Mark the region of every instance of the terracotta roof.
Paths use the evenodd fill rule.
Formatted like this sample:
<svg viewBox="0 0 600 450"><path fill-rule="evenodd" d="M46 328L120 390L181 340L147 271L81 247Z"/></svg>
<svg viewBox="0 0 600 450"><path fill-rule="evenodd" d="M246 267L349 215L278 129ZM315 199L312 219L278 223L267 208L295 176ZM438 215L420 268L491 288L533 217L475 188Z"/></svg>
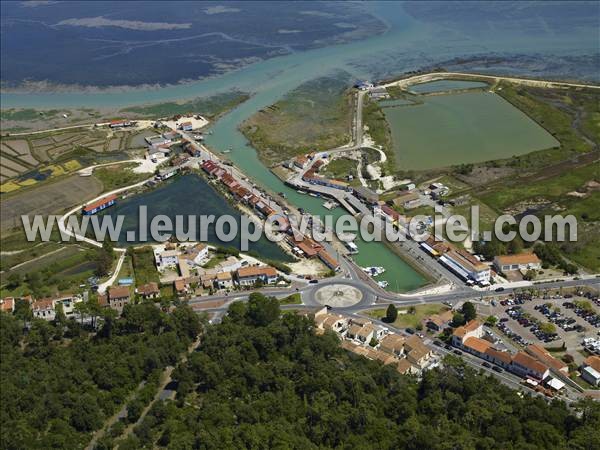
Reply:
<svg viewBox="0 0 600 450"><path fill-rule="evenodd" d="M277 272L274 268L269 266L263 267L251 266L253 267L247 267L241 268L237 270L238 277L243 278L248 277L252 277L265 276L270 277L277 276Z"/></svg>
<svg viewBox="0 0 600 450"><path fill-rule="evenodd" d="M403 346L404 346L405 338L397 334L392 333L385 336L380 342L380 349L388 350L392 352L396 352L402 350Z"/></svg>
<svg viewBox="0 0 600 450"><path fill-rule="evenodd" d="M140 295L149 295L159 293L160 291L156 282L151 282L138 287L138 291Z"/></svg>
<svg viewBox="0 0 600 450"><path fill-rule="evenodd" d="M371 325L366 325L363 327L361 327L357 334L359 336L365 338L369 336L369 334L373 333L375 330L375 328Z"/></svg>
<svg viewBox="0 0 600 450"><path fill-rule="evenodd" d="M128 286L115 286L117 287L113 287L109 288L109 293L108 295L109 299L114 299L129 298L130 294L130 291Z"/></svg>
<svg viewBox="0 0 600 450"><path fill-rule="evenodd" d="M552 368L556 370L563 371L568 368L568 365L554 357L546 350L542 347L534 344L527 346L527 351L533 356L542 362L546 364Z"/></svg>
<svg viewBox="0 0 600 450"><path fill-rule="evenodd" d="M473 337L468 337L463 344L464 346L476 351L480 353L484 353L490 346L491 348L491 343L485 340L479 338Z"/></svg>
<svg viewBox="0 0 600 450"><path fill-rule="evenodd" d="M471 320L471 321L466 324L467 325L461 326L459 327L454 330L453 335L457 336L458 337L464 337L467 333L475 331L481 324L476 320Z"/></svg>
<svg viewBox="0 0 600 450"><path fill-rule="evenodd" d="M513 362L519 365L527 368L538 373L544 373L548 369L547 366L521 351L516 354L512 357Z"/></svg>
<svg viewBox="0 0 600 450"><path fill-rule="evenodd" d="M90 211L104 204L117 199L117 195L109 195L98 200L85 206L83 209L85 210L83 211Z"/></svg>
<svg viewBox="0 0 600 450"><path fill-rule="evenodd" d="M405 374L411 370L414 367L408 360L404 359L399 359L397 365L397 371L401 374Z"/></svg>
<svg viewBox="0 0 600 450"><path fill-rule="evenodd" d="M174 281L174 287L176 291L177 292L181 292L185 290L185 284L184 280L180 279Z"/></svg>
<svg viewBox="0 0 600 450"><path fill-rule="evenodd" d="M12 312L14 309L14 298L10 297L9 297L2 299L0 302L0 310L3 311L8 312Z"/></svg>
<svg viewBox="0 0 600 450"><path fill-rule="evenodd" d="M540 259L533 253L519 253L521 254L510 255L506 255L496 256L495 259L499 265L526 264L534 264L541 263Z"/></svg>
<svg viewBox="0 0 600 450"><path fill-rule="evenodd" d="M34 302L32 306L32 310L41 310L52 309L54 306L54 299L48 299L41 299Z"/></svg>
<svg viewBox="0 0 600 450"><path fill-rule="evenodd" d="M595 356L590 356L584 360L584 365L586 366L590 366L597 371L600 372L600 356L597 356L593 355Z"/></svg>
<svg viewBox="0 0 600 450"><path fill-rule="evenodd" d="M512 355L508 352L506 352L500 351L492 347L488 347L485 351L486 354L493 358L502 362L506 364L510 364L512 360Z"/></svg>
<svg viewBox="0 0 600 450"><path fill-rule="evenodd" d="M358 325L351 325L349 329L348 333L353 336L357 336L360 331L362 328L362 326Z"/></svg>
<svg viewBox="0 0 600 450"><path fill-rule="evenodd" d="M231 280L232 278L231 273L229 272L221 272L217 274L217 280L224 281Z"/></svg>

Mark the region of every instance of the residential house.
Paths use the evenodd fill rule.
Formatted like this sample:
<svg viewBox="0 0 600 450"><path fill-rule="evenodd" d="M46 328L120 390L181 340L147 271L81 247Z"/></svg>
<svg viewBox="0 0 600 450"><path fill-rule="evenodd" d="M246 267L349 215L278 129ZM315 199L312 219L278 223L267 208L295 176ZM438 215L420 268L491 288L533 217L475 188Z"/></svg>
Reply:
<svg viewBox="0 0 600 450"><path fill-rule="evenodd" d="M314 318L317 329L328 330L333 331L339 334L343 334L346 329L348 325L348 319L344 316L326 313Z"/></svg>
<svg viewBox="0 0 600 450"><path fill-rule="evenodd" d="M420 372L419 368L415 367L408 359L400 359L397 363L397 370L400 374L405 375L416 375Z"/></svg>
<svg viewBox="0 0 600 450"><path fill-rule="evenodd" d="M15 299L12 297L6 297L0 300L0 311L7 312L5 313L10 313L14 312L15 306Z"/></svg>
<svg viewBox="0 0 600 450"><path fill-rule="evenodd" d="M49 321L55 320L55 300L50 298L36 300L32 305L32 312L34 318L43 319Z"/></svg>
<svg viewBox="0 0 600 450"><path fill-rule="evenodd" d="M216 278L216 282L219 289L228 289L233 287L233 278L231 272L218 272Z"/></svg>
<svg viewBox="0 0 600 450"><path fill-rule="evenodd" d="M440 331L447 327L450 322L452 321L453 317L453 313L450 309L440 314L436 314L429 316L425 321L426 328L436 331Z"/></svg>
<svg viewBox="0 0 600 450"><path fill-rule="evenodd" d="M178 297L181 297L187 295L189 291L189 284L186 283L184 279L177 279L179 280L175 280L173 284L175 292Z"/></svg>
<svg viewBox="0 0 600 450"><path fill-rule="evenodd" d="M160 295L160 291L157 282L151 282L138 287L137 291L140 296L145 299L157 299Z"/></svg>
<svg viewBox="0 0 600 450"><path fill-rule="evenodd" d="M237 281L242 286L253 286L259 281L265 284L270 284L275 283L278 277L276 269L269 266L261 267L254 266L250 267L244 267L237 270Z"/></svg>
<svg viewBox="0 0 600 450"><path fill-rule="evenodd" d="M593 355L586 358L583 363L583 367L591 367L595 370L599 372L600 372L600 356Z"/></svg>
<svg viewBox="0 0 600 450"><path fill-rule="evenodd" d="M127 286L113 286L108 289L107 302L108 300L108 306L120 312L121 312L125 305L130 302L130 288Z"/></svg>
<svg viewBox="0 0 600 450"><path fill-rule="evenodd" d="M422 369L426 366L431 357L432 357L433 353L429 348L423 341L422 339L415 335L411 335L411 336L407 338L404 344L404 351L406 355L406 359L412 364Z"/></svg>
<svg viewBox="0 0 600 450"><path fill-rule="evenodd" d="M396 356L402 356L404 352L404 348L405 338L399 334L390 333L382 338L379 344L380 350Z"/></svg>
<svg viewBox="0 0 600 450"><path fill-rule="evenodd" d="M504 272L518 270L541 269L541 260L533 253L521 253L519 254L495 256L493 264L499 272Z"/></svg>

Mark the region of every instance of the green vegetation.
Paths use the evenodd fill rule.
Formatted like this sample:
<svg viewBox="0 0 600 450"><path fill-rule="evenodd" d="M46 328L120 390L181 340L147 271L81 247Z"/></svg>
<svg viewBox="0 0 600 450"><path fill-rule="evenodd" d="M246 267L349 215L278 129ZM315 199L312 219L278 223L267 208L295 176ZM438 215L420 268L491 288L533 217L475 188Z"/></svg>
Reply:
<svg viewBox="0 0 600 450"><path fill-rule="evenodd" d="M142 106L130 107L120 110L125 113L133 113L134 117L154 118L171 116L181 114L186 114L190 113L199 114L213 120L244 102L249 98L249 94L238 91L232 91L215 95L208 97L202 97L191 100L179 102L168 102Z"/></svg>
<svg viewBox="0 0 600 450"><path fill-rule="evenodd" d="M290 295L279 300L280 305L298 304L302 304L301 295L300 293L295 293Z"/></svg>
<svg viewBox="0 0 600 450"><path fill-rule="evenodd" d="M35 120L41 117L46 118L55 116L60 112L57 110L40 111L30 108L25 109L2 109L0 112L0 120L5 121L24 121Z"/></svg>
<svg viewBox="0 0 600 450"><path fill-rule="evenodd" d="M197 442L204 449L237 448L324 448L423 449L439 450L451 448L473 449L514 448L577 449L594 448L600 445L600 405L590 400L575 406L577 410L571 413L562 402L547 403L543 398L519 395L493 378L479 374L452 357L445 359L444 368L426 372L421 380L399 375L392 365L385 365L342 351L337 337L330 333L320 336L313 334L313 320L293 314L285 314L281 318L277 300L254 294L248 304L234 303L222 324L209 328L201 346L174 374L178 384L177 401L157 402L127 442L126 448L190 448Z"/></svg>
<svg viewBox="0 0 600 450"><path fill-rule="evenodd" d="M395 155L393 151L392 142L391 131L382 108L380 107L378 103L365 97L363 109L363 124L367 126L368 129L367 133L373 140L376 145L380 146L387 156L387 160L384 166L390 170L388 171L394 171L395 169L394 163Z"/></svg>
<svg viewBox="0 0 600 450"><path fill-rule="evenodd" d="M419 305L406 308L402 308L398 310L396 319L393 323L394 326L398 328L415 328L421 323L423 319L431 315L441 313L448 310L446 306L439 304L426 304L424 305ZM387 317L387 309L377 309L375 310L371 310L367 312L368 315L377 319L382 319Z"/></svg>
<svg viewBox="0 0 600 450"><path fill-rule="evenodd" d="M2 432L0 436L0 448L7 449L27 448L34 449L62 448L67 449L83 448L89 442L92 432L100 428L105 420L116 411L127 397L139 384L167 366L176 364L179 357L203 329L199 318L188 306L179 306L169 316L151 304L126 305L121 319L114 319L114 311L100 308L95 302L94 314L100 318L102 324L96 333L91 333L74 320L58 320L57 324L35 319L31 323L31 328L27 334L20 318L0 312L0 371L2 414Z"/></svg>
<svg viewBox="0 0 600 450"><path fill-rule="evenodd" d="M118 165L96 168L93 173L93 176L99 180L103 185L104 191L108 191L133 184L144 180L150 178L147 173L136 173L131 170L138 165L134 164L116 164Z"/></svg>
<svg viewBox="0 0 600 450"><path fill-rule="evenodd" d="M346 179L350 175L356 178L358 173L357 168L358 162L353 159L345 157L340 157L331 160L321 171L323 176L327 178L342 179Z"/></svg>
<svg viewBox="0 0 600 450"><path fill-rule="evenodd" d="M350 131L352 116L352 97L347 89L350 79L347 73L341 73L334 76L319 78L303 84L289 93L281 100L255 114L241 125L241 130L257 150L262 161L269 165L281 162L294 156L312 151L330 149L347 143L350 139Z"/></svg>
<svg viewBox="0 0 600 450"><path fill-rule="evenodd" d="M143 285L152 282L159 282L159 276L155 265L154 254L151 246L130 248L128 250L132 257L132 261L135 277L135 281L137 286Z"/></svg>

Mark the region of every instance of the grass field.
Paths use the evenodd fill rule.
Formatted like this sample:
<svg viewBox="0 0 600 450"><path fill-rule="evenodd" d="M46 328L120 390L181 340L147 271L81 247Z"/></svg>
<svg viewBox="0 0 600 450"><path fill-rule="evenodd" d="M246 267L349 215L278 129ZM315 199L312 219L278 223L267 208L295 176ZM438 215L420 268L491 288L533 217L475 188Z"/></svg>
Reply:
<svg viewBox="0 0 600 450"><path fill-rule="evenodd" d="M414 307L415 311L414 314L409 313L409 308L402 308L398 309L398 316L396 320L392 325L399 328L411 328L415 329L421 323L423 319L431 315L440 313L449 310L446 306L439 304L427 304L423 305L418 305ZM368 312L368 315L377 319L383 319L386 315L386 309L376 309Z"/></svg>
<svg viewBox="0 0 600 450"><path fill-rule="evenodd" d="M341 73L335 76L319 78L304 84L289 93L281 100L255 114L241 125L241 130L257 150L262 161L269 165L280 162L302 153L315 150L324 150L345 144L350 140L350 129L352 117L351 98L347 90L350 80L348 74Z"/></svg>
<svg viewBox="0 0 600 450"><path fill-rule="evenodd" d="M144 180L150 178L150 175L146 173L136 173L131 170L138 165L136 164L118 164L95 169L93 173L93 178L96 178L102 185L105 192L136 183Z"/></svg>
<svg viewBox="0 0 600 450"><path fill-rule="evenodd" d="M132 256L132 263L136 285L139 286L151 282L159 282L159 275L156 269L152 247L149 246L145 247L132 248L130 251Z"/></svg>
<svg viewBox="0 0 600 450"><path fill-rule="evenodd" d="M321 170L323 177L330 178L345 179L348 175L352 175L355 179L357 176L357 166L358 162L356 160L344 157L340 157L332 160Z"/></svg>

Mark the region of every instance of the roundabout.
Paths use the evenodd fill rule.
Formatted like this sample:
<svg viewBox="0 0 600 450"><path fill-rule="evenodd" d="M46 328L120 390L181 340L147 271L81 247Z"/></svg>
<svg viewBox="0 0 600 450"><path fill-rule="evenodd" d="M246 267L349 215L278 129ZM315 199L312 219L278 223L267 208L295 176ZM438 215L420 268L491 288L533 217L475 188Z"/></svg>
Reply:
<svg viewBox="0 0 600 450"><path fill-rule="evenodd" d="M314 294L314 300L321 305L327 305L336 308L345 308L353 306L359 303L363 300L364 296L363 292L358 288L349 284L333 283L321 287L316 290Z"/></svg>

